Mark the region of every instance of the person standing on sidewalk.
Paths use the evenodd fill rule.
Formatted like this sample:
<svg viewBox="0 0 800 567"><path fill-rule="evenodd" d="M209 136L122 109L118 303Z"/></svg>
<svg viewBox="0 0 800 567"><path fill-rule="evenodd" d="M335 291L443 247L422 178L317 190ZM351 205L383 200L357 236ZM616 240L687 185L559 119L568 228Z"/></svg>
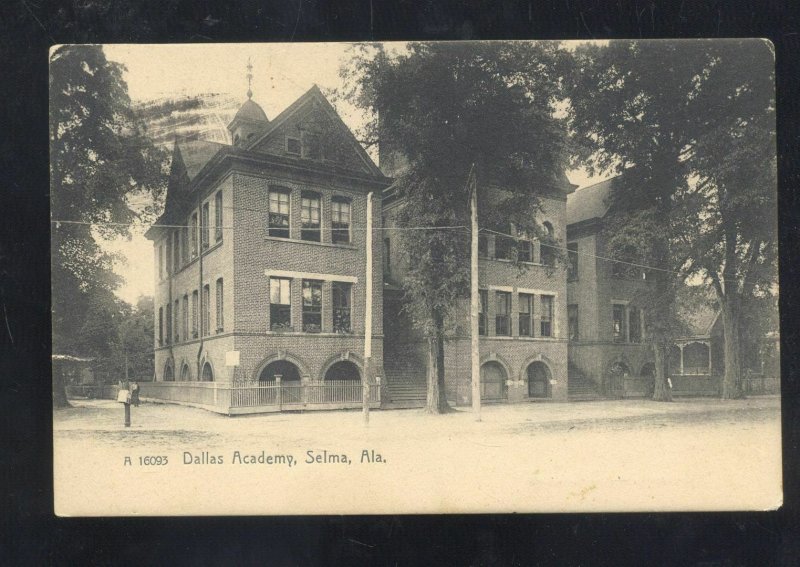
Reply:
<svg viewBox="0 0 800 567"><path fill-rule="evenodd" d="M138 383L134 381L135 382L131 382L130 388L131 394L131 403L136 407L138 407L140 402L139 397L139 387Z"/></svg>

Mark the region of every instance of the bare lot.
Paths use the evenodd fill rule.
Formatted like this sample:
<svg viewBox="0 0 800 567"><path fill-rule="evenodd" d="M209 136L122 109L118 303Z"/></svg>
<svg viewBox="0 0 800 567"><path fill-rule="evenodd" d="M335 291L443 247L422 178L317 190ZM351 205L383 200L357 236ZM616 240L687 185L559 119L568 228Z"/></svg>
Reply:
<svg viewBox="0 0 800 567"><path fill-rule="evenodd" d="M765 509L781 505L780 438L780 400L774 396L735 401L693 399L664 404L646 401L529 404L484 406L482 422L476 422L469 410L442 416L428 416L417 410L372 411L369 427L364 426L360 412L327 412L227 417L197 409L171 405L147 404L132 409L133 427L122 427L122 405L108 401L76 401L73 408L54 412L56 512L67 515L162 514L244 514L504 512L603 510Z"/></svg>

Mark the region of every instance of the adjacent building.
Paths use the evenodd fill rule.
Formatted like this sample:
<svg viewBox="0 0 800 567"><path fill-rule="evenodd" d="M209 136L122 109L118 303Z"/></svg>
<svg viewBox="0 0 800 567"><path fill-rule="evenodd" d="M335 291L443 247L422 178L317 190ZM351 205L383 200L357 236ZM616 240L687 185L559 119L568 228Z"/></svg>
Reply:
<svg viewBox="0 0 800 567"><path fill-rule="evenodd" d="M566 400L568 395L567 289L564 264L558 261L559 250L534 240L512 237L513 227L504 228L506 236L489 231L482 232L479 241L479 326L481 397L485 402L514 402L544 400ZM383 213L386 291L384 295L385 361L388 402L395 407L421 405L425 398L427 358L427 342L413 326L405 310L401 288L408 262L414 261L402 253L404 239L415 236L397 229L395 218L403 203L390 189L385 193ZM449 322L445 346L445 370L446 394L451 403L463 405L471 404L471 355L469 305L467 299L459 301ZM541 184L540 207L536 220L558 243L566 241L567 197L576 188L563 177L555 182ZM388 161L393 173L402 165L393 154ZM501 187L487 190L501 192Z"/></svg>
<svg viewBox="0 0 800 567"><path fill-rule="evenodd" d="M610 206L610 197L615 177L573 192L567 199L567 226L566 230L568 262L567 278L567 316L568 322L570 386L576 397L589 397L596 395L607 397L623 397L627 392L644 394L654 375L655 369L652 348L646 341L646 308L644 304L649 284L646 271L637 267L609 260L606 250L608 236L606 221Z"/></svg>

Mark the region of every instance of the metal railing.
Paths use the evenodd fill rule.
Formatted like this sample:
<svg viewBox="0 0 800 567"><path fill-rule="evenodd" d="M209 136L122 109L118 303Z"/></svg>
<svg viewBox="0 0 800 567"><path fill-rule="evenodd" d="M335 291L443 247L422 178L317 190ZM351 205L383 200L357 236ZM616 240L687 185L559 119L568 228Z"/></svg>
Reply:
<svg viewBox="0 0 800 567"><path fill-rule="evenodd" d="M344 380L340 381L299 383L294 381L254 382L239 383L191 382L160 382L140 383L140 396L158 400L201 405L224 409L236 408L311 409L315 406L336 407L355 407L362 403L363 389L361 380ZM368 398L370 404L380 403L380 388L378 384L370 384Z"/></svg>

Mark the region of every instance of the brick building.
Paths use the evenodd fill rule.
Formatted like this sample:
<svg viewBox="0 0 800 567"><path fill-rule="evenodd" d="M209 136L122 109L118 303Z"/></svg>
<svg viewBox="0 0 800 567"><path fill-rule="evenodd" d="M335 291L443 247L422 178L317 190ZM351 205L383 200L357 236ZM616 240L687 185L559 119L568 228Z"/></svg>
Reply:
<svg viewBox="0 0 800 567"><path fill-rule="evenodd" d="M643 271L621 263L605 260L607 237L604 222L609 211L609 197L615 179L611 179L575 191L567 198L567 250L569 261L567 280L570 385L575 397L591 397L598 394L606 397L622 397L626 392L644 394L654 372L652 348L646 342L644 293L649 284Z"/></svg>
<svg viewBox="0 0 800 567"><path fill-rule="evenodd" d="M374 236L373 266L365 264L367 207L370 202L376 227L380 227L381 191L391 183L378 169L316 86L271 120L249 96L228 127L232 145L180 138L175 144L164 213L146 235L154 244L156 266L155 307L155 382L146 386L141 395L195 404L230 413L292 407L345 407L361 400L360 385L363 373L367 270L374 277L372 307L374 345L372 359L375 375L382 375L382 266L380 236Z"/></svg>
<svg viewBox="0 0 800 567"><path fill-rule="evenodd" d="M557 261L558 252L535 241L507 238L487 232L480 237L479 284L481 301L480 322L481 396L487 402L516 402L546 399L567 400L567 291L564 265ZM404 311L401 286L409 260L401 253L405 234L396 229L395 216L404 203L389 190L385 191L383 213L386 290L384 295L385 367L389 402L395 407L423 405L426 391L427 343L412 325ZM447 324L448 331L445 343L445 368L446 394L451 403L466 405L471 403L471 374L469 302L463 299L455 310L456 315ZM563 177L541 196L541 210L537 220L559 243L566 240L566 199L575 187ZM381 165L388 174L403 166L403 160L392 154L386 161L382 152ZM520 270L512 258L517 244L525 259Z"/></svg>

